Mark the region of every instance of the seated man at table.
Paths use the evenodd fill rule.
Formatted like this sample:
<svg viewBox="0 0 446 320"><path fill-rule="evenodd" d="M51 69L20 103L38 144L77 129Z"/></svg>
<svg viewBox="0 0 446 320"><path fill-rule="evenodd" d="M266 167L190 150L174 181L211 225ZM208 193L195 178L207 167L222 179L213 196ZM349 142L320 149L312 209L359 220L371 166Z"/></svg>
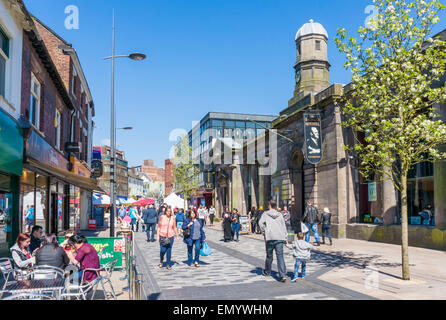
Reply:
<svg viewBox="0 0 446 320"><path fill-rule="evenodd" d="M81 276L86 268L90 268L99 269L100 267L99 261L99 257L95 249L92 245L88 243L84 243L83 237L79 235L73 235L68 241L69 245L76 250L76 256L70 251L66 252L71 263L80 267L79 278L87 282L90 282L94 280L98 277L97 273L93 271L85 271L85 275Z"/></svg>
<svg viewBox="0 0 446 320"><path fill-rule="evenodd" d="M71 262L70 261L64 249L59 246L56 235L54 234L46 234L42 242L42 246L36 251L36 265L45 265L57 267L62 269Z"/></svg>
<svg viewBox="0 0 446 320"><path fill-rule="evenodd" d="M30 247L29 245L29 248L31 253L33 253L36 249L40 248L41 244L41 239L43 231L42 227L38 225L34 225L31 231Z"/></svg>

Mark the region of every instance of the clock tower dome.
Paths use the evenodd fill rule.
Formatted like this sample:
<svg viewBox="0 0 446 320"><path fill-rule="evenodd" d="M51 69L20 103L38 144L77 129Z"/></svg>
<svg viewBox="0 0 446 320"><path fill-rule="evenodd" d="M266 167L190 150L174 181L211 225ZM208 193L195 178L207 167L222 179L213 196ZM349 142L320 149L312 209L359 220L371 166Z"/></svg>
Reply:
<svg viewBox="0 0 446 320"><path fill-rule="evenodd" d="M329 71L330 65L328 61L327 48L328 34L324 27L319 23L312 20L302 26L297 33L295 38L297 50L297 59L294 67L295 71L295 84L294 99L305 96L306 94L319 92L330 86L329 77Z"/></svg>

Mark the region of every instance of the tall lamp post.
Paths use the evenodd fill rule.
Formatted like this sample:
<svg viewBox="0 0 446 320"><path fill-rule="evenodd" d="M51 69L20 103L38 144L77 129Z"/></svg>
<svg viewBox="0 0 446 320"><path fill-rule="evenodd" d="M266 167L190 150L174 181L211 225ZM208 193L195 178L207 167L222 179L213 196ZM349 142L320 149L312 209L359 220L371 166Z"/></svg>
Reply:
<svg viewBox="0 0 446 320"><path fill-rule="evenodd" d="M111 59L112 70L111 79L111 126L110 130L111 142L111 154L110 177L110 193L111 197L110 202L110 237L114 237L115 235L116 201L115 187L116 181L116 165L115 148L116 138L115 119L114 96L114 60L117 58L129 58L133 60L140 61L145 59L147 55L140 53L134 53L127 55L115 55L115 15L113 9L113 16L112 39L112 56L104 58L104 60Z"/></svg>

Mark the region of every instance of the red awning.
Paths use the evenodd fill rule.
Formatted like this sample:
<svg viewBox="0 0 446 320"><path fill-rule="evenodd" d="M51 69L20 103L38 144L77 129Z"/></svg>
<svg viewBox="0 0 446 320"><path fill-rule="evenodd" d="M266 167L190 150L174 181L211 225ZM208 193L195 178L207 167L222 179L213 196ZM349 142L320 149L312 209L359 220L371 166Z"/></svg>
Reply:
<svg viewBox="0 0 446 320"><path fill-rule="evenodd" d="M141 206L147 205L150 204L154 204L154 199L149 198L147 199L141 199L133 203L132 205Z"/></svg>

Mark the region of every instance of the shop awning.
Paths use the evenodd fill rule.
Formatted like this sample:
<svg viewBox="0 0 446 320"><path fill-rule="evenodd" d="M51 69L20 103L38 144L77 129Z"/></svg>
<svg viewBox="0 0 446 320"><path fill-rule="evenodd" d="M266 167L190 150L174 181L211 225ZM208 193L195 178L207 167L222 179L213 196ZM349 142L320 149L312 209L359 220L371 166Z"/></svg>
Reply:
<svg viewBox="0 0 446 320"><path fill-rule="evenodd" d="M68 171L53 167L39 162L29 158L28 160L29 164L52 175L56 176L60 178L66 182L86 190L92 191L99 190L101 188L97 185L97 181L93 179L76 174L72 173Z"/></svg>

